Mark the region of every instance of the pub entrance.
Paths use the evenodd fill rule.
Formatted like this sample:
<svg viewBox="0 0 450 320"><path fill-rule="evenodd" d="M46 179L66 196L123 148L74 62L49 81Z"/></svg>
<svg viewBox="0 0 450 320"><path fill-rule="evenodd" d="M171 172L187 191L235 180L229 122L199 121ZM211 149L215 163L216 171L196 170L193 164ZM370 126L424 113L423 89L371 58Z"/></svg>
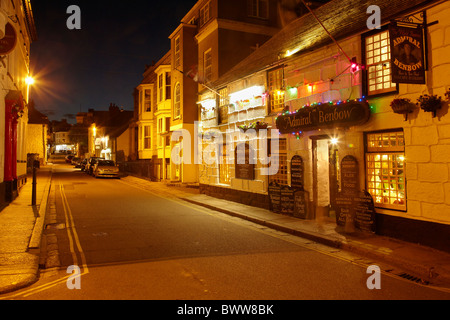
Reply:
<svg viewBox="0 0 450 320"><path fill-rule="evenodd" d="M315 219L321 222L336 222L336 210L335 201L339 188L339 169L338 149L336 141L328 136L313 136L312 139L313 176L313 210Z"/></svg>

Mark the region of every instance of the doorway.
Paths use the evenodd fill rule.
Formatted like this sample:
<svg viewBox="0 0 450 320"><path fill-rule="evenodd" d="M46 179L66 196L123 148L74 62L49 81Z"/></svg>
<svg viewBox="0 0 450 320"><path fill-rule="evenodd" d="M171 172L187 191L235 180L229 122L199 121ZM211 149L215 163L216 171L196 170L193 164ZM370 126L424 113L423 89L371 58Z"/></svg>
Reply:
<svg viewBox="0 0 450 320"><path fill-rule="evenodd" d="M313 169L313 199L314 215L315 219L319 221L332 222L336 221L335 199L339 190L339 177L340 175L338 145L328 136L317 136L315 137L311 137L312 141Z"/></svg>

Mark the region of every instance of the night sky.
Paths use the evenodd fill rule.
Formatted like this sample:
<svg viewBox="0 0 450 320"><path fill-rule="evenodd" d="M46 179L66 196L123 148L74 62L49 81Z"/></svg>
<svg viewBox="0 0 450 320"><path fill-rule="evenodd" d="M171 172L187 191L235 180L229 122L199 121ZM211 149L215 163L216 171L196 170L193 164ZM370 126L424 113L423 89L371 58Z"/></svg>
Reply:
<svg viewBox="0 0 450 320"><path fill-rule="evenodd" d="M75 115L79 112L85 112L91 108L97 110L107 110L111 102L127 110L133 110L133 90L141 81L145 66L157 61L170 49L169 35L176 29L182 19L198 0L133 0L127 1L93 0L84 1L70 0L31 0L38 38L31 46L31 72L37 81L31 92L31 98L35 103L37 109L47 115L50 120L60 120L65 117L70 123L75 123ZM81 10L81 30L69 30L66 25L66 21L72 15L65 12L70 5L78 5Z"/></svg>

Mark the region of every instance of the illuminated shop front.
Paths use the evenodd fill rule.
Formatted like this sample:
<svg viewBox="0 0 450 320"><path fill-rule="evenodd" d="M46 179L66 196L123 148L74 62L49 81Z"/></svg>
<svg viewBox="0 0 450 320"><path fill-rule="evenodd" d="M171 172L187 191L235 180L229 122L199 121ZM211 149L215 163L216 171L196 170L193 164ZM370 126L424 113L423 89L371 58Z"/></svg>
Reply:
<svg viewBox="0 0 450 320"><path fill-rule="evenodd" d="M441 53L439 33L449 24L438 17L450 12L450 5L440 3L409 12L408 3L402 1L400 12L409 14L383 23L381 29L367 30L358 25L358 19L365 23L366 16L355 17L354 23L346 21L347 34L353 31L355 35L339 40L339 48L330 38L327 46L311 41L310 34L316 31L316 38L329 36L315 19L321 19L337 26L341 17L321 15L303 17L290 24L215 84L214 88L227 89L229 93L242 92L254 86L264 86L258 118L254 116L251 100L246 98L242 104L228 103L228 125L238 126L249 125L252 120L262 122L278 133L279 149L270 153L272 164L276 162L279 171L266 177L257 176L263 165L255 164L256 180L240 181L231 169L231 189L264 195L259 204L275 212L321 223L334 223L346 231L361 230L389 236L450 251L448 236L450 229L450 122L448 114L448 103L450 99L450 83L447 76L450 56ZM323 10L335 10L352 5L364 12L364 1L350 2L336 0L322 6ZM204 192L222 196L210 181ZM237 108L243 108L247 117L231 114ZM430 21L439 21L431 25L424 25L425 16ZM330 30L337 39L340 30ZM407 61L415 61L411 68L406 65ZM261 184L259 189L256 184L258 180ZM409 35L403 38L397 34Z"/></svg>

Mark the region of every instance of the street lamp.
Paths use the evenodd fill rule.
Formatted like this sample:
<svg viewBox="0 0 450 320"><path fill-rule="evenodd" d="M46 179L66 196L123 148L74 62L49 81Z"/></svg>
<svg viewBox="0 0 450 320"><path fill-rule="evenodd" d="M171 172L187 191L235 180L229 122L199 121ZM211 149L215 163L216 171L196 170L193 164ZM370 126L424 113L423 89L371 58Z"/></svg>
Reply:
<svg viewBox="0 0 450 320"><path fill-rule="evenodd" d="M34 78L29 75L25 78L25 82L27 85L27 103L29 103L30 90L30 86L34 84L35 82Z"/></svg>
<svg viewBox="0 0 450 320"><path fill-rule="evenodd" d="M34 78L30 76L27 76L25 80L26 84L29 85L33 85L35 82Z"/></svg>

